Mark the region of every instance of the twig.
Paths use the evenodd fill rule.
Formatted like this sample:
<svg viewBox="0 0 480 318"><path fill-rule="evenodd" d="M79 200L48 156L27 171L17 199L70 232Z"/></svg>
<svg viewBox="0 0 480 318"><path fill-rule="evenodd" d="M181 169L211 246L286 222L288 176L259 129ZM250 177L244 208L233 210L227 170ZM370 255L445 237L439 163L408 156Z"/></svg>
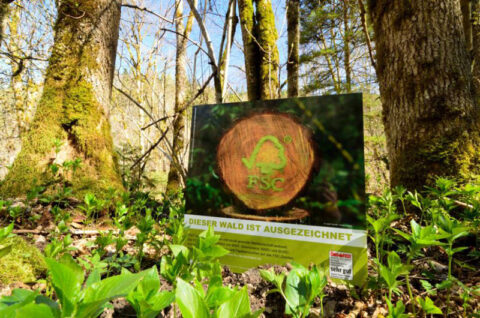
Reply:
<svg viewBox="0 0 480 318"><path fill-rule="evenodd" d="M216 100L217 104L222 102L222 89L221 84L220 75L218 71L219 65L216 60L213 45L208 32L200 14L197 9L193 0L187 0L188 4L189 4L190 8L194 15L200 28L201 33L204 39L207 46L208 52L208 56L210 60L210 64L212 71L213 76L214 74L214 81Z"/></svg>
<svg viewBox="0 0 480 318"><path fill-rule="evenodd" d="M130 4L122 4L122 7L125 7L142 11L149 13L171 24L175 23L174 22L173 20L170 20L144 7L140 7L136 5Z"/></svg>
<svg viewBox="0 0 480 318"><path fill-rule="evenodd" d="M152 126L153 125L154 125L171 117L175 117L173 116L166 116L164 117L163 117L151 123L146 126L141 128L141 130L144 130Z"/></svg>
<svg viewBox="0 0 480 318"><path fill-rule="evenodd" d="M190 38L185 36L185 35L174 30L172 30L165 28L160 28L161 31L170 32L179 35L183 37L190 42L196 46L203 52L208 56L209 56L209 52L204 49L199 43L195 41L190 39Z"/></svg>
<svg viewBox="0 0 480 318"><path fill-rule="evenodd" d="M128 99L143 111L144 111L147 116L153 121L155 121L155 120L151 114L137 101L130 95L121 89L114 85L113 88L114 88Z"/></svg>
<svg viewBox="0 0 480 318"><path fill-rule="evenodd" d="M168 132L170 127L167 127L167 128L163 133L156 143L151 146L141 157L134 162L130 168L131 169L132 169L138 164L157 147L160 143L166 136Z"/></svg>
<svg viewBox="0 0 480 318"><path fill-rule="evenodd" d="M457 200L453 200L454 203L461 207L466 208L473 209L474 207L475 206L462 202Z"/></svg>

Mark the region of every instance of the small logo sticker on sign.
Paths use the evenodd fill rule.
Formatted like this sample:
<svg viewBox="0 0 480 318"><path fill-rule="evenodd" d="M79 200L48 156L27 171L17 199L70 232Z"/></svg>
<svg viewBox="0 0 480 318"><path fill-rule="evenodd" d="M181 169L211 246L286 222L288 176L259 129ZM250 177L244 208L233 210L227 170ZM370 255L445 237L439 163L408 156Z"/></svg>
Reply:
<svg viewBox="0 0 480 318"><path fill-rule="evenodd" d="M330 251L329 257L330 271L330 278L336 278L346 280L353 280L353 257L351 253L340 252L334 251Z"/></svg>

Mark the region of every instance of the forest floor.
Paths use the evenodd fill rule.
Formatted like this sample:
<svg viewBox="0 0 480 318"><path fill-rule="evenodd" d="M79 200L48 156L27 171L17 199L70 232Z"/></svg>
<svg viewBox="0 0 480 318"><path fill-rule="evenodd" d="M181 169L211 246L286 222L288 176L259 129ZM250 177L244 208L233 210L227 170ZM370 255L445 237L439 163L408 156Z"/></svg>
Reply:
<svg viewBox="0 0 480 318"><path fill-rule="evenodd" d="M344 285L329 281L325 291L326 295L323 301L324 311L324 317L350 318L359 317L385 317L388 311L386 303L382 297L385 291L372 289L368 286L362 288ZM424 297L428 295L434 301L435 305L442 309L450 301L448 317L464 317L464 301L461 296L460 290L453 290L449 301L446 291L430 293L423 288L420 280L427 271L437 282L446 279L448 258L443 249L439 247L434 247L427 250L423 258L414 262L414 268L410 274L413 295ZM263 317L284 317L285 302L279 293L268 293L275 287L261 278L258 267L241 274L232 272L225 266L223 272L223 281L225 286L247 286L252 310L263 309ZM100 233L115 229L105 217L105 222L99 221L94 224L84 225L85 215L71 207L72 219L69 230L72 237L73 257L78 258L91 253L93 243ZM14 233L23 237L43 252L55 230L56 226L50 212L51 206L39 205L30 208L42 217L38 220L29 224L23 224L21 229L15 229ZM467 286L478 286L480 282L480 272L477 264L473 263L466 257L459 257L453 274ZM121 298L113 301L113 309L107 309L101 317L135 317L135 311L125 299ZM18 282L6 285L0 284L0 296L8 295L16 288L45 291L46 283L37 281L32 283ZM147 246L141 268L146 268L159 263L162 253L166 253L169 249L155 249ZM126 253L134 255L135 251L134 242L139 231L136 227L132 227L125 235L129 242L123 249ZM375 284L377 273L371 256L374 251L374 246L369 239L369 280L367 285ZM480 310L480 296L469 298L469 310L476 311ZM401 296L393 296L397 300L402 300L407 306L410 302L405 286L399 286ZM163 311L163 317L180 317L179 310L171 306ZM409 219L403 219L394 223L394 227L406 231L408 227ZM309 317L322 317L318 298ZM275 273L288 272L291 268L288 263L285 267L274 265ZM172 286L166 281L162 279L162 290L171 290ZM110 245L106 247L107 253L114 253L114 247ZM259 268L267 269L273 266L265 265ZM175 309L178 315L173 315Z"/></svg>

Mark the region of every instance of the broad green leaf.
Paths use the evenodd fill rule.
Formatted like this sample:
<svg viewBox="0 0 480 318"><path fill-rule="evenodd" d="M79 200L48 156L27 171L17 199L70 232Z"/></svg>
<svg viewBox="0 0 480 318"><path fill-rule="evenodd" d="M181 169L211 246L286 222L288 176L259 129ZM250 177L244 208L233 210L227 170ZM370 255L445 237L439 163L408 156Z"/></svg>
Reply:
<svg viewBox="0 0 480 318"><path fill-rule="evenodd" d="M144 277L145 272L141 272L136 274L124 274L107 278L88 287L84 291L84 298L81 304L78 306L76 318L91 317L95 317L102 312L106 304L111 300L115 298L127 296L138 284L140 280Z"/></svg>
<svg viewBox="0 0 480 318"><path fill-rule="evenodd" d="M53 286L61 303L64 316L72 315L75 305L79 298L84 277L84 273L82 269L73 259L69 254L65 254L59 262L49 258L45 258L51 277Z"/></svg>
<svg viewBox="0 0 480 318"><path fill-rule="evenodd" d="M423 287L429 295L436 295L437 293L436 291L431 284L431 283L425 280L420 280L420 282Z"/></svg>
<svg viewBox="0 0 480 318"><path fill-rule="evenodd" d="M87 279L85 283L85 287L89 287L93 284L98 282L101 281L101 277L100 270L98 269L94 269L90 274Z"/></svg>
<svg viewBox="0 0 480 318"><path fill-rule="evenodd" d="M235 293L236 292L228 287L220 286L210 288L210 285L205 299L208 308L212 309L218 307L223 303L230 299Z"/></svg>
<svg viewBox="0 0 480 318"><path fill-rule="evenodd" d="M420 225L414 220L412 219L410 223L412 231L412 235L415 237L421 236L420 235L422 229Z"/></svg>
<svg viewBox="0 0 480 318"><path fill-rule="evenodd" d="M286 307L285 313L290 314L296 311L301 307L304 307L307 302L307 298L308 290L306 284L305 279L301 279L304 277L302 270L294 268L288 275L286 279L286 283L284 292L286 297L287 306Z"/></svg>
<svg viewBox="0 0 480 318"><path fill-rule="evenodd" d="M48 305L44 304L38 304L32 303L18 309L15 316L13 317L24 318L30 317L41 318L56 318L56 317L53 313L51 308Z"/></svg>
<svg viewBox="0 0 480 318"><path fill-rule="evenodd" d="M404 232L397 229L393 229L398 235L402 236L405 240L410 241L411 241L412 237L410 234Z"/></svg>
<svg viewBox="0 0 480 318"><path fill-rule="evenodd" d="M434 303L428 296L424 299L423 299L419 296L417 296L416 300L421 307L423 311L427 314L443 314L443 312L438 307L434 305Z"/></svg>
<svg viewBox="0 0 480 318"><path fill-rule="evenodd" d="M11 223L10 225L6 227L0 228L0 243L5 239L9 237L12 231L13 231L14 223Z"/></svg>
<svg viewBox="0 0 480 318"><path fill-rule="evenodd" d="M169 247L171 250L174 257L177 257L178 255L178 254L182 253L185 255L183 256L188 256L189 249L186 247L182 245L178 245L173 244L169 245Z"/></svg>
<svg viewBox="0 0 480 318"><path fill-rule="evenodd" d="M235 293L229 300L225 302L217 309L216 314L216 318L239 318L243 317L251 312L249 298L248 293L246 287L245 287Z"/></svg>
<svg viewBox="0 0 480 318"><path fill-rule="evenodd" d="M198 292L191 285L179 278L176 279L177 285L175 296L176 301L184 318L209 318L210 314L204 301Z"/></svg>
<svg viewBox="0 0 480 318"><path fill-rule="evenodd" d="M12 245L8 245L8 246L1 248L0 249L0 258L7 255L8 254L9 254L12 248Z"/></svg>
<svg viewBox="0 0 480 318"><path fill-rule="evenodd" d="M15 318L17 317L22 318L26 317L53 318L59 318L60 314L57 303L41 295L34 291L19 289L15 289L10 296L5 296L0 299L0 317L5 318Z"/></svg>
<svg viewBox="0 0 480 318"><path fill-rule="evenodd" d="M136 287L140 280L145 276L145 272L141 272L136 274L124 274L111 277L105 279L99 282L93 284L85 290L85 296L83 300L85 302L94 302L98 300L112 299L125 296Z"/></svg>
<svg viewBox="0 0 480 318"><path fill-rule="evenodd" d="M155 295L150 298L149 303L151 306L152 310L157 312L157 315L162 310L171 304L175 299L175 295L173 292L165 291L161 291L163 292L159 292Z"/></svg>
<svg viewBox="0 0 480 318"><path fill-rule="evenodd" d="M436 288L440 290L446 289L451 287L453 284L454 283L450 280L449 279L442 281L442 282L435 285Z"/></svg>
<svg viewBox="0 0 480 318"><path fill-rule="evenodd" d="M276 276L273 270L273 269L266 270L260 269L259 271L262 278L268 282L269 282L273 283L275 279L275 275Z"/></svg>

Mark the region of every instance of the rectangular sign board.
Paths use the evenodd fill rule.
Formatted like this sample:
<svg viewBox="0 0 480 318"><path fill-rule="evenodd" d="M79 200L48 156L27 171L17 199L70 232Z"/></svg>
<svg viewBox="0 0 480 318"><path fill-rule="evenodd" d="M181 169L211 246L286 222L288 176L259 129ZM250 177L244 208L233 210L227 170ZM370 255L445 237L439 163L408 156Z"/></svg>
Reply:
<svg viewBox="0 0 480 318"><path fill-rule="evenodd" d="M365 282L367 275L364 154L362 100L362 94L349 94L315 97L286 99L215 105L196 106L193 110L191 138L186 193L186 208L185 223L190 229L189 244L194 244L197 234L212 225L221 238L220 244L231 252L220 261L236 272L241 272L263 264L284 264L288 262L296 262L307 266L313 263L323 266L331 278L345 280L360 286Z"/></svg>

